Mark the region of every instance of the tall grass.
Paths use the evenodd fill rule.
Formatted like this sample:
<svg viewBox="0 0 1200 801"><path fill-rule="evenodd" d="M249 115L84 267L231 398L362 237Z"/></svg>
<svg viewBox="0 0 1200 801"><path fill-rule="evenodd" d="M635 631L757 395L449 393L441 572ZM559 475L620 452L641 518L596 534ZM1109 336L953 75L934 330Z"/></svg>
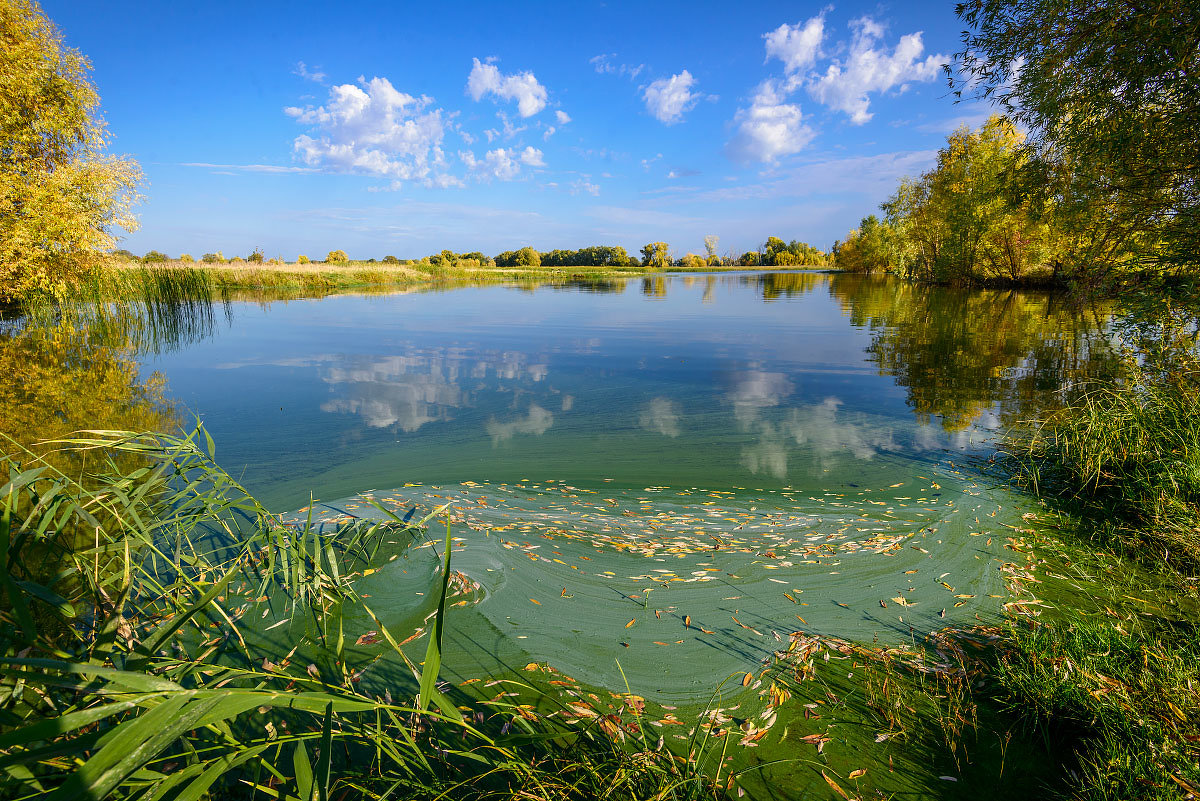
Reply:
<svg viewBox="0 0 1200 801"><path fill-rule="evenodd" d="M716 790L687 762L638 740L621 747L596 727L566 724L501 699L481 704L437 682L440 640L431 636L423 668L411 664L398 643L402 632L390 632L375 617L382 643L373 654L347 639L342 620L350 605L369 610L353 585L386 548L402 548L429 518L410 526L395 518L326 529L312 524L284 525L214 463L212 441L200 430L183 438L96 431L59 443L62 447L139 455L143 467L94 477L86 486L29 455L10 452L0 461L8 480L0 489L0 575L6 602L0 613L0 796L7 798L269 799L392 798L711 798ZM271 614L303 623L303 635L288 654L261 650L261 620ZM362 672L389 651L403 668L380 694L366 691ZM436 627L442 627L450 548L446 546Z"/></svg>
<svg viewBox="0 0 1200 801"><path fill-rule="evenodd" d="M1200 363L1196 354L1196 312L1158 299L1141 303L1119 330L1129 350L1125 377L1080 393L1061 410L1005 443L1020 481L1040 493L1061 532L1040 547L1062 549L1057 569L1087 575L1080 592L1067 592L1052 615L1012 623L996 672L1004 701L1037 729L1065 739L1075 751L1073 797L1093 799L1170 799L1200 796L1200 491Z"/></svg>

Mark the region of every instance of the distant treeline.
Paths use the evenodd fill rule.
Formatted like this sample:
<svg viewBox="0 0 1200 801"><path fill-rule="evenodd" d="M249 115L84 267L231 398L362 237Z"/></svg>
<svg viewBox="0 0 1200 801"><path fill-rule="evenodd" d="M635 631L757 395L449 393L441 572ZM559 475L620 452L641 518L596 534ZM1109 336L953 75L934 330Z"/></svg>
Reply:
<svg viewBox="0 0 1200 801"><path fill-rule="evenodd" d="M717 252L718 237L705 236L705 254L688 253L682 256L673 256L667 242L651 242L642 248L640 257L632 256L621 246L593 246L573 250L557 249L543 252L528 246L491 257L481 252L456 253L448 249L421 259L402 260L390 254L379 260L371 258L359 263L423 265L447 269L537 267L645 267L659 269L674 267L701 269L707 266L826 266L831 256L818 248L797 240L787 242L777 237L769 237L759 250L743 252L739 257L730 252L721 257ZM267 259L262 249L256 249L248 256L227 258L219 251L203 254L198 261L203 263L235 263L280 264L289 263L281 256ZM115 250L112 255L125 260L150 264L172 261L166 254L153 250L140 257L127 250ZM328 264L349 264L351 260L344 250L336 250L328 253L323 261ZM197 261L192 255L184 253L176 260L185 262ZM300 254L294 262L304 264L314 261Z"/></svg>

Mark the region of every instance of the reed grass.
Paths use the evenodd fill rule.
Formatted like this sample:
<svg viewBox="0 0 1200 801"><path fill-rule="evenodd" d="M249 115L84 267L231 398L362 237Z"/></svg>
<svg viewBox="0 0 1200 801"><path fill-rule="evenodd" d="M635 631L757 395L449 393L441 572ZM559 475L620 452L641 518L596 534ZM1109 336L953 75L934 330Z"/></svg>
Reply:
<svg viewBox="0 0 1200 801"><path fill-rule="evenodd" d="M1010 624L996 671L1002 701L1035 730L1063 740L1073 752L1071 797L1091 799L1174 799L1200 796L1200 362L1197 358L1195 305L1186 310L1160 298L1133 302L1137 312L1117 328L1128 348L1125 376L1076 392L1063 408L1024 431L1011 433L1005 445L1017 481L1037 492L1048 507L1049 528L1040 547L1059 551L1055 570L1082 576L1047 615Z"/></svg>
<svg viewBox="0 0 1200 801"><path fill-rule="evenodd" d="M431 636L423 668L411 664L391 631L377 624L385 643L372 658L347 641L341 619L351 605L367 608L354 589L355 580L387 548L403 546L435 513L411 526L395 518L326 529L312 524L284 525L213 461L213 442L199 429L184 438L96 430L58 443L59 447L139 455L144 466L94 477L86 486L14 447L0 460L8 481L0 489L0 574L7 603L0 610L0 795L6 798L270 799L393 798L691 799L719 794L691 762L634 738L620 745L596 726L570 725L500 699L484 705L438 683L440 637ZM303 621L305 635L288 654L264 653L255 646L256 620L270 610ZM390 687L412 690L411 702L360 690L363 669L390 651L412 675L392 677ZM442 627L451 548L445 546L437 627Z"/></svg>

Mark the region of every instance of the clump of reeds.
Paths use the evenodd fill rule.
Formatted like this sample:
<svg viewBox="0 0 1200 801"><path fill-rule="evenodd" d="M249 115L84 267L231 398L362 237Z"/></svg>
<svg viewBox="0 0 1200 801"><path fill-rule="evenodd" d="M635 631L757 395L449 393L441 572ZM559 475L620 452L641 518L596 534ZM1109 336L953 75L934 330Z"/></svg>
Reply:
<svg viewBox="0 0 1200 801"><path fill-rule="evenodd" d="M380 645L372 657L348 641L343 622L347 608L366 606L354 583L385 548L418 530L395 518L325 530L312 524L284 525L214 463L212 440L200 429L186 438L97 431L58 443L62 447L138 455L141 467L91 477L86 486L14 446L0 460L7 481L0 489L0 577L7 602L0 610L0 792L4 798L294 798L470 798L621 799L713 797L715 790L689 762L643 743L621 746L593 725L572 726L503 701L481 705L437 682L450 548L446 547L439 609L421 669L410 662L391 633L375 618ZM260 619L271 612L303 621L303 636L287 654L261 650ZM386 653L402 670L380 695L361 689L364 670Z"/></svg>
<svg viewBox="0 0 1200 801"><path fill-rule="evenodd" d="M1087 575L1082 591L1039 619L1013 621L996 671L1004 702L1044 736L1061 738L1075 753L1073 796L1091 799L1173 799L1200 796L1200 628L1197 577L1200 572L1200 362L1197 358L1195 308L1179 307L1169 297L1131 303L1137 311L1117 326L1128 346L1125 376L1075 394L1063 408L1027 431L1011 434L1006 444L1020 481L1035 490L1058 516L1069 557L1062 562Z"/></svg>

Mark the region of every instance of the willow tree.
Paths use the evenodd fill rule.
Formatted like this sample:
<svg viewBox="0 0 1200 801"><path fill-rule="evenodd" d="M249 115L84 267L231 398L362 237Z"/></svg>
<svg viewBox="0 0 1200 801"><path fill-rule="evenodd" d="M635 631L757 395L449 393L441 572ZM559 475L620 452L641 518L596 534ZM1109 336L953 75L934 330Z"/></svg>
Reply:
<svg viewBox="0 0 1200 801"><path fill-rule="evenodd" d="M131 210L140 173L134 161L106 154L106 129L99 112L99 97L90 79L90 64L81 54L65 45L58 30L33 0L0 0L0 300L12 300L38 293L62 294L70 282L99 263L103 252L115 245L115 229L133 230L136 224Z"/></svg>
<svg viewBox="0 0 1200 801"><path fill-rule="evenodd" d="M957 5L957 14L967 25L952 81L959 93L974 93L998 102L1009 116L1030 132L1026 193L1055 204L1056 226L1074 229L1080 261L1101 267L1129 247L1149 265L1200 266L1200 152L1195 135L1200 114L1200 4L1178 0L1150 0L1136 4L1123 0L972 0Z"/></svg>

